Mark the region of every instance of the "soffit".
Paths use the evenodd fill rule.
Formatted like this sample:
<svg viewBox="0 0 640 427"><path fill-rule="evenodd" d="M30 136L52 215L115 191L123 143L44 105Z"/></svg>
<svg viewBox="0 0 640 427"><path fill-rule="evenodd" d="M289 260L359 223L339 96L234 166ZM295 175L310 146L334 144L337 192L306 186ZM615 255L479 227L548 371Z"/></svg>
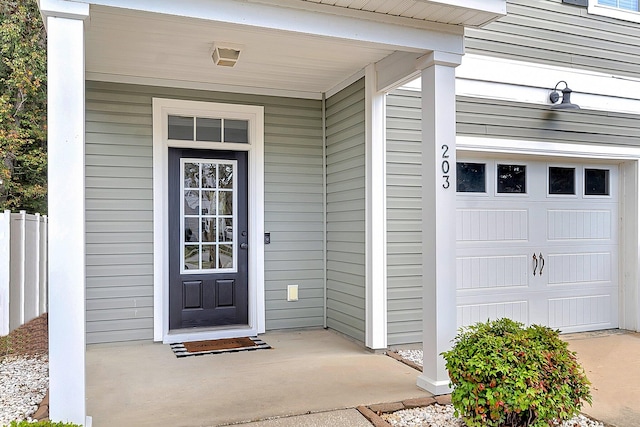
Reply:
<svg viewBox="0 0 640 427"><path fill-rule="evenodd" d="M178 86L185 82L273 90L309 93L311 98L329 90L361 70L368 64L376 62L392 53L395 49L371 44L297 33L174 16L92 5L86 33L86 70L88 79L117 81L154 79ZM211 58L214 42L235 44L242 47L238 63L232 68L215 66Z"/></svg>
<svg viewBox="0 0 640 427"><path fill-rule="evenodd" d="M380 14L433 22L473 27L478 27L486 24L496 19L506 12L506 1L488 0L471 1L441 0L434 1L424 0L304 0L304 2L328 5L348 9L365 11Z"/></svg>
<svg viewBox="0 0 640 427"><path fill-rule="evenodd" d="M166 0L151 2L143 0L90 0L90 15L86 28L86 69L87 79L198 87L224 86L226 90L250 91L254 87L262 92L277 91L298 96L318 98L319 94L332 90L363 70L368 65L379 61L398 51L410 52L418 57L433 50L462 54L462 27L480 25L499 16L506 0L269 0L238 1L234 0L187 0L179 4ZM210 58L214 43L239 45L242 49L239 60L234 68L216 66Z"/></svg>

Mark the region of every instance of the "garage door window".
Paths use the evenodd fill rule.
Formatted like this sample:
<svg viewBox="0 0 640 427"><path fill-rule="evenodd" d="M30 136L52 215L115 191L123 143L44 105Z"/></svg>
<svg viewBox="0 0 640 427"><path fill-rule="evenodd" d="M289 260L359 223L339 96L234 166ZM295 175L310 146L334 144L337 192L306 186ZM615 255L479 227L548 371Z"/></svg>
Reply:
<svg viewBox="0 0 640 427"><path fill-rule="evenodd" d="M456 171L457 175L457 192L476 193L486 193L486 175L485 171L486 167L484 163L474 163L458 162Z"/></svg>
<svg viewBox="0 0 640 427"><path fill-rule="evenodd" d="M585 195L600 196L607 196L610 194L609 185L609 170L605 169L585 169Z"/></svg>
<svg viewBox="0 0 640 427"><path fill-rule="evenodd" d="M509 193L522 194L526 193L526 166L524 165L497 164L497 193Z"/></svg>
<svg viewBox="0 0 640 427"><path fill-rule="evenodd" d="M550 195L575 195L575 168L563 167L548 167L548 186Z"/></svg>

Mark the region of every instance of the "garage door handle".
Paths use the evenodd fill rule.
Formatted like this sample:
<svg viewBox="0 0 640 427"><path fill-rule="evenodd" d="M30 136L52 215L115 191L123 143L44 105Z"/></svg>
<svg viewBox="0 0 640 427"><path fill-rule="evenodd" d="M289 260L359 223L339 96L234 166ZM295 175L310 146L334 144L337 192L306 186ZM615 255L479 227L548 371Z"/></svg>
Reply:
<svg viewBox="0 0 640 427"><path fill-rule="evenodd" d="M541 254L540 252L539 256L539 260L540 258L541 265L539 273L540 276L542 276L543 270L545 263L542 252Z"/></svg>
<svg viewBox="0 0 640 427"><path fill-rule="evenodd" d="M538 260L536 255L534 252L533 256L534 266L533 270L533 274L534 276L536 275L536 271L538 266Z"/></svg>

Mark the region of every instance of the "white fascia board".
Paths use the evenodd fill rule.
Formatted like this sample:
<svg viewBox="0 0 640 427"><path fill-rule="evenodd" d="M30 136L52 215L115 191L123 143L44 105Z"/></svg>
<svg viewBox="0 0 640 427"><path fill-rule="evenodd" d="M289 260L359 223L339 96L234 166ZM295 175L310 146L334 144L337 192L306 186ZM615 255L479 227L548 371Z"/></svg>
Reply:
<svg viewBox="0 0 640 427"><path fill-rule="evenodd" d="M462 55L448 52L437 51L433 51L423 55L418 55L408 52L396 52L379 61L375 64L376 68L377 82L377 91L384 92L392 90L402 85L410 82L421 75L422 70L434 65L443 65L457 67L460 63Z"/></svg>
<svg viewBox="0 0 640 427"><path fill-rule="evenodd" d="M458 151L501 153L529 155L540 155L558 157L570 157L613 160L629 160L640 159L640 147L584 144L565 143L531 140L509 139L486 137L464 136L456 136L456 147Z"/></svg>
<svg viewBox="0 0 640 427"><path fill-rule="evenodd" d="M218 0L214 2L207 0L185 0L178 2L171 0L85 0L89 4L194 18L313 35L331 37L359 42L372 43L389 48L421 51L426 50L439 50L456 53L462 53L464 48L461 38L464 30L463 26L450 25L331 6L296 0L285 0L277 2L248 2L232 0Z"/></svg>
<svg viewBox="0 0 640 427"><path fill-rule="evenodd" d="M89 15L89 5L85 3L73 1L61 0L38 0L38 5L43 18L50 17L54 17L85 20ZM43 20L46 24L46 19Z"/></svg>
<svg viewBox="0 0 640 427"><path fill-rule="evenodd" d="M566 81L572 90L572 101L584 109L590 110L640 114L640 79L571 68L467 54L463 56L461 65L456 68L456 95L546 105L550 106L549 95L560 79ZM404 86L405 89L420 90L420 80L415 80Z"/></svg>
<svg viewBox="0 0 640 427"><path fill-rule="evenodd" d="M427 0L417 0L420 1L424 1L430 3L435 3L463 8L502 15L506 15L506 0Z"/></svg>
<svg viewBox="0 0 640 427"><path fill-rule="evenodd" d="M633 99L640 99L640 79L610 74L544 64L467 54L463 58L461 65L456 70L456 78L490 82L507 83L507 84L552 89L558 81L564 80L575 93L581 93Z"/></svg>

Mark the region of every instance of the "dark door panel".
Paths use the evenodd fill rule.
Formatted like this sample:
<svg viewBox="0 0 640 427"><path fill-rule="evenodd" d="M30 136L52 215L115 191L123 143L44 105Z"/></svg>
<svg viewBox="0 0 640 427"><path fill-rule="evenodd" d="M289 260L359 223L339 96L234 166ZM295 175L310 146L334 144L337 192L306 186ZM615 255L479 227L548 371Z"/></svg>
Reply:
<svg viewBox="0 0 640 427"><path fill-rule="evenodd" d="M169 237L169 328L174 329L248 324L248 247L247 152L240 152L169 148L169 205L168 209Z"/></svg>

